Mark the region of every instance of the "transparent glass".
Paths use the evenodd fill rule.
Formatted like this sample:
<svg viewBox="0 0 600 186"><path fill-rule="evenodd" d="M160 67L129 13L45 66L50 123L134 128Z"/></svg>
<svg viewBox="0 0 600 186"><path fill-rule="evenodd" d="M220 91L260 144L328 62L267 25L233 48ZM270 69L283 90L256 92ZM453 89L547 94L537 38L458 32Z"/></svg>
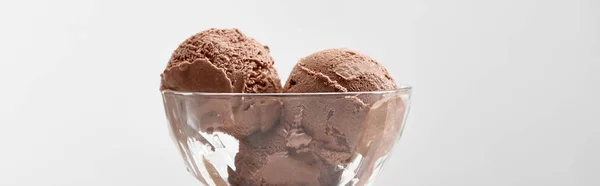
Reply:
<svg viewBox="0 0 600 186"><path fill-rule="evenodd" d="M407 85L395 90L374 92L322 93L279 93L257 94L227 93L206 93L163 91L163 100L171 134L184 160L188 170L204 185L226 186L307 185L371 185L401 134L408 111L411 89Z"/></svg>

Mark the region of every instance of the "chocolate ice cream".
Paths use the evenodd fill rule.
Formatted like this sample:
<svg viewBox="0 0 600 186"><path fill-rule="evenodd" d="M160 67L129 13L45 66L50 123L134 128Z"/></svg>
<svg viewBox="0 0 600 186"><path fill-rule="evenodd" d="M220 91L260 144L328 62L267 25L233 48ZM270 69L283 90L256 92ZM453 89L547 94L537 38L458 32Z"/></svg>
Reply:
<svg viewBox="0 0 600 186"><path fill-rule="evenodd" d="M221 96L216 94L197 96L170 95L180 101L165 100L166 109L186 112L166 113L181 149L190 149L188 140L189 136L208 146L209 151L224 147L214 144L200 135L221 132L234 137L240 143L233 165L227 164L227 169L213 166L207 159L202 159L212 178L217 179L219 184L226 184L224 178L230 184L236 186L305 185L324 186L350 183L355 177L343 176L349 171L355 171L352 175L369 175L375 170L374 163L387 154L387 150L377 150L381 147L387 149L401 129L390 125L388 119L400 117L388 109L403 105L402 99L375 94L348 93L335 95L307 95L282 101L276 96ZM267 93L360 92L392 90L398 88L387 70L372 58L358 52L346 49L329 49L318 52L301 59L293 70L285 86L282 89L269 49L236 29L209 29L186 39L175 51L161 77L161 89L185 92L236 93ZM357 169L348 167L356 162L364 166ZM361 176L359 185L369 181ZM221 170L227 170L224 176ZM189 152L182 150L182 155Z"/></svg>
<svg viewBox="0 0 600 186"><path fill-rule="evenodd" d="M385 68L379 63L370 57L359 52L342 48L340 49L330 49L319 51L300 60L293 70L287 82L284 87L284 92L302 93L309 92L352 92L369 91L392 90L397 88L396 84Z"/></svg>
<svg viewBox="0 0 600 186"><path fill-rule="evenodd" d="M279 126L266 133L255 133L244 141L236 160L236 167L247 171L229 178L231 183L242 185L336 185L343 181L348 182L351 178L342 178L343 171L360 155L375 154L375 149L386 144L374 138L381 138L386 136L377 136L384 133L386 119L381 117L386 116L388 110L380 105L388 106L386 101L373 103L381 99L380 95L371 95L349 94L347 95L332 95L306 96L284 102ZM298 62L284 88L284 92L289 93L324 92L350 92L392 90L396 89L396 85L386 69L373 59L363 54L346 49L329 49L311 55ZM374 167L362 167L361 172L372 172ZM359 160L371 163L380 158Z"/></svg>
<svg viewBox="0 0 600 186"><path fill-rule="evenodd" d="M178 91L201 92L214 92L225 93L229 92L246 93L266 93L281 92L281 83L277 73L273 65L274 61L269 54L269 48L259 43L254 39L246 36L237 29L215 29L213 28L196 34L184 41L174 52L166 68L161 76L161 90L165 89Z"/></svg>
<svg viewBox="0 0 600 186"><path fill-rule="evenodd" d="M373 107L373 100L379 100L378 95L363 95L358 94L343 96L325 101L320 100L297 102L285 102L282 114L290 114L302 119L297 128L312 138L309 151L317 155L326 165L346 167L355 159L358 154L365 156L370 149L376 148L379 144L372 144L375 137L383 137L376 134L382 134L383 123L377 122L373 119L382 114ZM308 56L300 60L292 72L284 88L284 92L291 93L320 92L358 92L392 90L398 87L388 72L382 65L370 57L355 51L347 49L327 49ZM340 169L331 169L327 172L323 172L321 176L341 180ZM284 125L296 125L291 123L284 119ZM293 106L299 107L302 109L288 109Z"/></svg>
<svg viewBox="0 0 600 186"><path fill-rule="evenodd" d="M269 48L259 43L255 39L248 37L237 29L209 29L196 34L184 41L174 52L166 68L161 76L161 90L169 90L189 92L242 93L276 93L282 90L280 79L273 65L274 61L269 54ZM219 131L229 134L241 141L255 132L266 132L277 122L280 115L280 102L276 100L259 100L230 98L215 96L214 98L198 99L188 99L186 105L192 113L184 113L197 124L197 128L185 129L189 132L195 130L208 133ZM190 122L177 119L171 119L172 126L186 126L180 122ZM243 174L246 169L237 169L238 172L232 174ZM246 149L246 144L240 143L240 150ZM168 108L178 106L165 103ZM211 149L216 149L211 144ZM203 137L198 137L200 141Z"/></svg>
<svg viewBox="0 0 600 186"><path fill-rule="evenodd" d="M169 90L191 92L238 93L274 93L282 91L281 83L274 66L274 62L269 53L269 48L242 33L237 29L217 29L213 28L200 32L185 40L173 53L167 67L161 75L161 90ZM216 99L212 100L201 100L204 101L191 107L207 107L197 109L197 116L204 120L214 120L220 122L202 122L201 128L208 131L217 130L227 131L239 139L249 135L258 130L267 131L278 119L280 103L276 101L263 101L256 103L252 100L233 100Z"/></svg>

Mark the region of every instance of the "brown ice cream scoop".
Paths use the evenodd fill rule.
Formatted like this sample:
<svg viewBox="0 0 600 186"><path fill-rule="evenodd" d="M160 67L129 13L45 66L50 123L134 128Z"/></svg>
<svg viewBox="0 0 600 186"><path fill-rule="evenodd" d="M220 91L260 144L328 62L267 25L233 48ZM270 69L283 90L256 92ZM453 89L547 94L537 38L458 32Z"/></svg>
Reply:
<svg viewBox="0 0 600 186"><path fill-rule="evenodd" d="M167 90L197 92L228 93L274 93L282 91L281 83L274 65L274 61L269 53L269 48L242 33L237 29L217 29L213 28L198 33L185 40L173 53L169 62L161 77L161 90ZM199 116L201 130L207 132L223 130L238 138L242 138L259 130L264 132L274 125L279 115L280 102L273 100L261 100L257 102L253 100L232 100L216 98L210 99L203 99L189 100L195 104L189 106L196 112L194 116Z"/></svg>
<svg viewBox="0 0 600 186"><path fill-rule="evenodd" d="M300 60L293 70L284 88L284 92L290 93L321 92L352 92L371 91L392 90L398 87L386 69L379 63L367 55L349 49L341 48L323 50L310 55ZM300 128L315 140L321 142L325 148L336 151L354 151L361 143L361 130L372 127L365 120L373 100L379 100L378 95L358 95L354 96L339 96L339 98L323 100L319 99L308 99L297 102L287 102L285 108L301 107L302 113L292 109L285 109L284 116L293 116L301 118Z"/></svg>
<svg viewBox="0 0 600 186"><path fill-rule="evenodd" d="M307 92L352 92L367 91L392 90L397 88L396 84L393 79L384 67L372 58L359 52L343 48L337 49L328 49L317 52L306 57L300 60L293 70L289 78L284 87L284 92L304 93Z"/></svg>
<svg viewBox="0 0 600 186"><path fill-rule="evenodd" d="M161 75L161 90L189 91L198 92L220 92L251 93L268 93L281 92L281 83L277 73L273 65L274 61L269 54L269 48L261 44L253 38L248 37L237 29L215 29L213 28L196 34L184 41L173 53L167 67Z"/></svg>
<svg viewBox="0 0 600 186"><path fill-rule="evenodd" d="M311 139L308 149L308 153L313 153L324 163L323 167L346 167L358 154L367 155L361 152L374 147L369 145L374 141L378 141L374 137L381 133L380 126L373 118L368 116L374 103L381 99L380 95L351 95L329 96L314 98L308 97L302 100L284 102L282 121L284 125L294 128L306 133ZM398 87L386 69L379 63L372 58L356 51L341 48L323 50L310 55L300 60L293 70L284 88L284 93L333 92L358 92L392 90ZM341 180L341 169L322 169L319 178L321 185L329 185L321 178L329 178L333 180ZM363 133L368 130L368 134Z"/></svg>

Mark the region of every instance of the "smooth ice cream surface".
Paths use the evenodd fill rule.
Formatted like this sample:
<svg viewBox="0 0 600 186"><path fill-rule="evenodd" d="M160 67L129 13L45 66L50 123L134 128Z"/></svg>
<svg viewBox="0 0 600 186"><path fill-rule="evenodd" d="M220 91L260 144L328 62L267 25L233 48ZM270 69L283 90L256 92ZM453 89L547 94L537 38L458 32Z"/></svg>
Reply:
<svg viewBox="0 0 600 186"><path fill-rule="evenodd" d="M166 68L161 76L161 90L168 89L178 91L209 92L266 93L281 92L281 83L276 70L273 65L274 61L269 53L269 48L242 33L237 29L209 29L196 34L186 40L174 51L170 60Z"/></svg>
<svg viewBox="0 0 600 186"><path fill-rule="evenodd" d="M311 92L353 92L368 91L391 90L398 88L396 84L391 76L383 66L372 58L359 52L343 48L338 49L329 49L320 51L310 55L300 60L294 68L289 78L284 87L284 92L292 92L296 93Z"/></svg>

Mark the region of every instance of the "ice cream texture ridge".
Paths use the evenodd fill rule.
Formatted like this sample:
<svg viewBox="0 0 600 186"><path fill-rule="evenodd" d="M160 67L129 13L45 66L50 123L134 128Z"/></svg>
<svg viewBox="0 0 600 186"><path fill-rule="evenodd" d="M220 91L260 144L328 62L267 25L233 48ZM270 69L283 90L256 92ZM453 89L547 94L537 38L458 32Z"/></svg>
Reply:
<svg viewBox="0 0 600 186"><path fill-rule="evenodd" d="M332 96L327 99L309 96L297 99L280 100L275 97L217 99L211 100L190 98L188 107L193 108L195 117L200 118L198 130L210 133L217 131L229 134L239 141L238 151L234 160L235 169L231 168L227 169L228 177L224 179L232 185L248 185L252 186L275 185L338 185L344 178L344 169L360 156L365 165L372 164L386 154L401 130L397 127L385 125L386 118L395 117L403 117L403 109L391 112L388 108L392 105L404 105L404 100L397 98L383 98L378 95L358 95L354 96ZM344 48L327 49L316 52L300 59L295 66L286 82L282 85L268 47L247 36L237 29L216 29L212 28L198 33L185 40L173 53L166 68L161 75L161 90L188 92L232 93L305 93L328 92L361 92L394 90L398 87L391 75L379 62L360 52ZM372 171L374 167L365 167L363 171Z"/></svg>

